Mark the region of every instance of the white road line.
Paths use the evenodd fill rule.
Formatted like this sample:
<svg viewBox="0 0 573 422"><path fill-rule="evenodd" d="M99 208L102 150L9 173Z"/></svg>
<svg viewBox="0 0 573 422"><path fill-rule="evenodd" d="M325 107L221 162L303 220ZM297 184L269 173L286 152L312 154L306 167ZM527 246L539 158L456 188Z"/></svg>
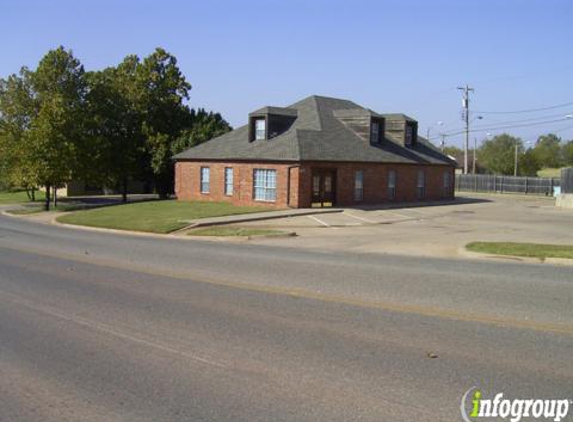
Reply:
<svg viewBox="0 0 573 422"><path fill-rule="evenodd" d="M311 215L307 216L307 217L312 219L324 226L329 227L331 226L327 223L314 216Z"/></svg>
<svg viewBox="0 0 573 422"><path fill-rule="evenodd" d="M87 319L79 316L65 314L44 305L32 303L32 301L11 293L6 294L3 290L2 295L12 302L36 311L44 313L63 320L101 332L105 334L150 347L174 354L180 355L204 364L215 366L222 368L229 367L225 363L214 360L210 358L206 358L192 353L173 348L166 344L150 340L121 331L106 324Z"/></svg>
<svg viewBox="0 0 573 422"><path fill-rule="evenodd" d="M376 221L372 220L357 216L347 212L346 212L343 214L363 221L370 223L377 223Z"/></svg>

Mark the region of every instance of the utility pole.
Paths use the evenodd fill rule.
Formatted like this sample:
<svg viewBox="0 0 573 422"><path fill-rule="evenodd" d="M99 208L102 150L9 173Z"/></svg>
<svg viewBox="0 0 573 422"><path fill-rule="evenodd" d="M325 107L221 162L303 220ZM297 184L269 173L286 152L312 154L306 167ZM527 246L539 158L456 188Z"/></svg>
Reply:
<svg viewBox="0 0 573 422"><path fill-rule="evenodd" d="M472 174L476 175L476 166L477 142L477 137L474 137L473 157Z"/></svg>
<svg viewBox="0 0 573 422"><path fill-rule="evenodd" d="M516 139L515 146L515 155L514 172L514 176L517 176L518 168L518 146L519 146L517 141Z"/></svg>
<svg viewBox="0 0 573 422"><path fill-rule="evenodd" d="M445 142L446 134L442 133L441 136L441 141L440 148L441 146L441 151L444 152L445 146Z"/></svg>
<svg viewBox="0 0 573 422"><path fill-rule="evenodd" d="M468 174L468 160L469 138L469 123L470 125L469 116L469 93L475 90L467 85L464 87L458 87L458 89L463 91L463 106L464 110L465 130L464 156L464 174Z"/></svg>

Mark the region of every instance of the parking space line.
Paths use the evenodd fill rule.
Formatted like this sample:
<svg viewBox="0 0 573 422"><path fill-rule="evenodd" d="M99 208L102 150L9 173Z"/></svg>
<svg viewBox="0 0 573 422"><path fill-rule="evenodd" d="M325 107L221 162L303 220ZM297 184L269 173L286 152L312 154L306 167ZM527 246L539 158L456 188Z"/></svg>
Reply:
<svg viewBox="0 0 573 422"><path fill-rule="evenodd" d="M343 214L363 221L370 223L377 223L376 221L372 220L357 216L347 212L346 212Z"/></svg>
<svg viewBox="0 0 573 422"><path fill-rule="evenodd" d="M410 218L412 217L405 214L401 214L396 212L392 212L387 210L383 210L384 213L386 213L397 216L403 218Z"/></svg>
<svg viewBox="0 0 573 422"><path fill-rule="evenodd" d="M310 215L307 216L307 217L312 219L324 226L329 227L331 226L327 223L314 216Z"/></svg>

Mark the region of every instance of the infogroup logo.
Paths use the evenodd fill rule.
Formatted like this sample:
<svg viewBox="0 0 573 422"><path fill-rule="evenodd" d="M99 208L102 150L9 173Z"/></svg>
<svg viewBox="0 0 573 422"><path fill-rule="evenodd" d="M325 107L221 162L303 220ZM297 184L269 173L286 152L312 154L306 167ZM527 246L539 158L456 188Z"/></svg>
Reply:
<svg viewBox="0 0 573 422"><path fill-rule="evenodd" d="M504 393L500 392L494 395L492 399L485 399L481 391L477 387L473 387L466 391L462 397L460 410L462 417L465 422L470 422L488 418L495 420L504 420L508 419L511 422L519 422L524 418L531 420L543 420L559 422L567 417L572 400L568 399L508 399L504 398Z"/></svg>

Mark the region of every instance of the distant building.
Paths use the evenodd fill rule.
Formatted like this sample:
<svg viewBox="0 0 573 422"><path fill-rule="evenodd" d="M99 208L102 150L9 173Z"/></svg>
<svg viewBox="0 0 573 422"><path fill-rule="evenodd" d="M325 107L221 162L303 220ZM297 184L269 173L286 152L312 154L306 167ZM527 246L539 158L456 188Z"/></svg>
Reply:
<svg viewBox="0 0 573 422"><path fill-rule="evenodd" d="M265 204L276 207L347 206L378 203L451 199L454 195L454 172L456 163L418 134L418 123L404 114L380 114L346 100L316 96L311 96L287 107L265 107L248 114L248 124L176 155L175 192L179 200L227 201L241 205Z"/></svg>

